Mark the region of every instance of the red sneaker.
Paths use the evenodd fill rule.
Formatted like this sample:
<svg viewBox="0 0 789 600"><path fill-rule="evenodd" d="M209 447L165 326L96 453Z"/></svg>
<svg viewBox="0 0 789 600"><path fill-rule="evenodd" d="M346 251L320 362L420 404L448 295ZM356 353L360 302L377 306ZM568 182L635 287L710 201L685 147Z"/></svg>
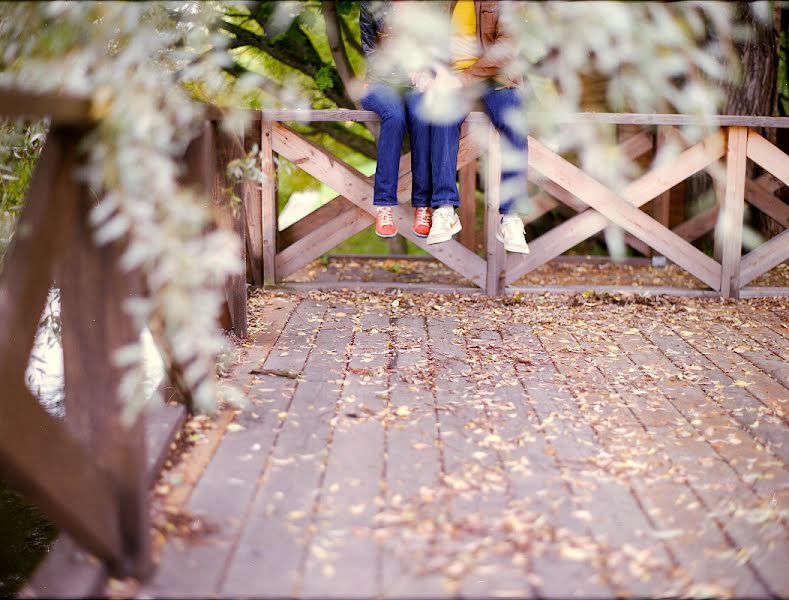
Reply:
<svg viewBox="0 0 789 600"><path fill-rule="evenodd" d="M431 228L432 220L431 209L426 207L415 208L415 214L414 218L413 231L416 235L423 238L428 236Z"/></svg>
<svg viewBox="0 0 789 600"><path fill-rule="evenodd" d="M376 215L376 225L375 230L377 235L383 238L389 238L394 237L397 233L397 229L394 223L393 216L393 209L390 207L378 207Z"/></svg>

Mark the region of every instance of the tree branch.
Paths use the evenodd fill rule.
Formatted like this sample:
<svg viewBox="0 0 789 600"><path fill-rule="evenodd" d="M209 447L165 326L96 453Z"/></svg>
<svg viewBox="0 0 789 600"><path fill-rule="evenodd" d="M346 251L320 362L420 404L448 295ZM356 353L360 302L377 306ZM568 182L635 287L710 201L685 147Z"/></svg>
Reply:
<svg viewBox="0 0 789 600"><path fill-rule="evenodd" d="M342 38L341 31L340 19L333 1L323 0L321 4L330 51L338 73L343 83L346 90L350 89L351 83L355 76L346 51ZM358 102L354 100L354 105L359 108Z"/></svg>
<svg viewBox="0 0 789 600"><path fill-rule="evenodd" d="M351 108L355 107L348 95L341 79L335 68L323 63L306 35L297 26L288 31L300 48L295 49L280 43L272 43L266 38L228 21L222 20L219 27L234 36L235 40L229 44L231 48L250 46L258 49L268 54L273 58L313 79L318 75L318 71L324 67L329 67L334 75L333 80L340 85L331 87L321 90L324 94L338 106L344 108Z"/></svg>
<svg viewBox="0 0 789 600"><path fill-rule="evenodd" d="M357 42L355 38L346 21L340 15L339 19L340 25L344 34L344 39L345 43L351 46L358 54L363 55L363 50L359 42Z"/></svg>

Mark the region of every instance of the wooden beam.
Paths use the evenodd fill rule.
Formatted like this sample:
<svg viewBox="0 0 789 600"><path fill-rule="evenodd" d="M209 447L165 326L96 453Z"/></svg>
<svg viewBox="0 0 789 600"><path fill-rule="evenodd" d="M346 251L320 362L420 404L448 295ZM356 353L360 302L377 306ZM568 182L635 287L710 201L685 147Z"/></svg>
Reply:
<svg viewBox="0 0 789 600"><path fill-rule="evenodd" d="M123 308L125 301L142 295L143 285L140 271L122 272L119 265L126 244L119 240L98 248L94 242L94 229L89 223L89 214L94 203L86 185L73 181L60 189L74 195L72 224L68 242L62 247L59 272L65 397L65 424L86 449L96 465L112 479L117 506L113 508L120 527L122 556L108 565L115 576L146 577L151 571L150 526L148 496L145 426L142 410L133 424L126 426L120 419L125 406L117 390L125 371L114 364L113 355L122 347L139 342L139 332Z"/></svg>
<svg viewBox="0 0 789 600"><path fill-rule="evenodd" d="M621 195L633 206L640 206L722 157L725 150L723 134L719 132L683 152L672 162L649 171L628 186ZM608 224L608 220L593 210L587 210L551 230L530 243L530 255L512 255L508 256L507 283L515 281L528 272L537 268L549 260L559 255L600 231Z"/></svg>
<svg viewBox="0 0 789 600"><path fill-rule="evenodd" d="M278 214L277 197L277 174L274 159L274 141L273 126L271 120L262 120L261 125L261 169L265 178L262 188L262 255L263 271L262 278L264 285L274 285L279 279L276 273L277 225Z"/></svg>
<svg viewBox="0 0 789 600"><path fill-rule="evenodd" d="M499 212L501 191L501 153L500 134L494 127L490 125L488 139L487 173L485 181L485 193L486 205L485 222L487 267L486 276L486 293L491 296L499 296L503 291L505 286L504 277L505 260L506 258L503 244L497 238L497 231L500 218Z"/></svg>
<svg viewBox="0 0 789 600"><path fill-rule="evenodd" d="M0 405L0 473L65 531L71 534L100 558L118 561L123 555L116 494L112 482L91 460L89 456L63 425L49 415L26 388L24 376L40 317L52 279L56 258L68 242L67 233L73 229L76 203L79 199L73 178L78 143L84 131L63 129L55 126L50 132L35 171L14 239L5 257L5 266L0 279L0 329L5 333L0 338L0 378L4 386L4 398Z"/></svg>
<svg viewBox="0 0 789 600"><path fill-rule="evenodd" d="M743 287L762 274L785 261L789 259L789 229L774 237L750 252L743 257L740 266L740 277L739 282L741 287Z"/></svg>
<svg viewBox="0 0 789 600"><path fill-rule="evenodd" d="M669 189L655 197L652 201L652 216L657 222L666 227L669 227L670 211L670 202L671 190ZM662 148L666 146L670 133L666 126L658 126L655 143L656 147L656 154Z"/></svg>
<svg viewBox="0 0 789 600"><path fill-rule="evenodd" d="M283 125L276 123L273 127L273 150L292 161L304 170L320 180L371 215L375 215L375 209L372 204L373 188L368 179L356 169L339 159L329 155L321 148ZM485 261L453 240L437 245L428 245L411 231L412 215L411 209L401 204L394 208L395 222L401 234L418 246L424 249L448 266L481 287L485 287ZM400 178L398 189L398 198L400 202L407 201L410 196L410 173ZM473 152L469 151L468 156L472 156Z"/></svg>
<svg viewBox="0 0 789 600"><path fill-rule="evenodd" d="M716 231L716 239L721 240L721 277L720 290L723 297L738 297L740 285L739 281L744 205L744 191L746 175L746 157L748 142L748 130L743 127L731 127L728 132L726 167L726 180L723 201Z"/></svg>
<svg viewBox="0 0 789 600"><path fill-rule="evenodd" d="M242 199L245 216L245 235L247 252L250 268L250 282L257 286L262 285L263 262L262 215L263 206L262 189L260 185L251 181L245 181L242 190ZM244 136L244 148L245 152L251 151L253 146L259 146L261 131L259 121L253 123Z"/></svg>
<svg viewBox="0 0 789 600"><path fill-rule="evenodd" d="M476 204L476 193L477 167L476 160L464 166L459 169L459 182L460 204L459 215L461 223L465 224L457 238L460 244L472 251L477 251ZM461 128L461 136L465 137L468 133L468 125L464 123Z"/></svg>
<svg viewBox="0 0 789 600"><path fill-rule="evenodd" d="M626 201L570 163L549 150L535 139L530 146L530 165L581 199L609 220L648 244L714 289L718 289L720 282L720 265L652 219L637 207L669 187L675 177L654 181L656 171L662 175L666 168L656 169L629 186L623 195ZM642 203L639 194L648 195ZM633 193L634 187L638 193Z"/></svg>
<svg viewBox="0 0 789 600"><path fill-rule="evenodd" d="M48 117L54 125L86 125L95 120L91 110L91 99L87 97L58 93L37 93L7 88L0 90L0 115L4 118L39 119Z"/></svg>
<svg viewBox="0 0 789 600"><path fill-rule="evenodd" d="M68 533L99 558L116 564L122 560L123 548L119 524L118 501L112 480L92 462L93 455L88 453L58 421L47 413L27 389L23 379L4 379L4 393L0 408L0 475L47 515L59 529Z"/></svg>
<svg viewBox="0 0 789 600"><path fill-rule="evenodd" d="M244 155L243 143L234 134L221 131L217 124L212 124L213 153L212 160L205 166L213 175L213 196L215 205L222 217L222 226L234 233L240 242L241 261L245 266L247 246L246 242L247 220L243 198L244 194L244 181L231 183L227 175L226 167L229 162ZM224 285L225 299L228 306L232 321L230 330L240 339L246 338L248 325L246 277L244 271L228 276ZM234 202L231 195L231 186L234 194L242 200L239 205Z"/></svg>
<svg viewBox="0 0 789 600"><path fill-rule="evenodd" d="M558 115L546 112L544 116L556 122L569 124L587 122L650 126L651 125L672 125L677 126L690 125L720 127L732 126L789 128L789 118L783 117L728 115L715 115L703 118L693 115L671 114L606 113L596 112L583 112ZM278 122L309 122L336 121L375 122L381 120L373 111L337 109L332 110L268 109L261 112L263 119ZM487 122L487 118L483 112L471 112L465 122L471 123ZM543 113L537 112L531 114L534 120L543 118Z"/></svg>
<svg viewBox="0 0 789 600"><path fill-rule="evenodd" d="M789 156L779 149L753 130L749 130L747 144L747 156L752 160L781 181L789 187Z"/></svg>
<svg viewBox="0 0 789 600"><path fill-rule="evenodd" d="M750 179L746 179L745 184L745 199L748 203L757 208L762 212L770 217L785 228L789 228L789 206L771 192L764 188L756 181Z"/></svg>
<svg viewBox="0 0 789 600"><path fill-rule="evenodd" d="M277 255L277 273L283 279L332 249L352 235L356 234L374 223L375 219L364 210L352 204L349 209L341 213L332 219L314 229L295 242Z"/></svg>
<svg viewBox="0 0 789 600"><path fill-rule="evenodd" d="M342 196L338 195L320 207L306 215L283 230L278 232L278 253L280 253L293 244L319 227L349 210L354 210L356 205Z"/></svg>
<svg viewBox="0 0 789 600"><path fill-rule="evenodd" d="M693 242L705 234L713 230L717 221L720 207L716 205L676 226L672 230L676 235L689 242Z"/></svg>

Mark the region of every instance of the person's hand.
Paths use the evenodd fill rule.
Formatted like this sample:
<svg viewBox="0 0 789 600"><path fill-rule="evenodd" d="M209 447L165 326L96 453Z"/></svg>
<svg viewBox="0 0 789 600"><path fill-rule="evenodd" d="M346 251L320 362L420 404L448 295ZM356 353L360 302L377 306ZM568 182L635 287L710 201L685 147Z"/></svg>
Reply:
<svg viewBox="0 0 789 600"><path fill-rule="evenodd" d="M462 83L460 78L450 70L444 67L440 67L437 71L435 79L435 84L446 89L458 89L462 87Z"/></svg>
<svg viewBox="0 0 789 600"><path fill-rule="evenodd" d="M425 91L431 87L433 83L433 78L431 74L421 71L423 72L414 72L410 74L411 82L414 88L421 92Z"/></svg>

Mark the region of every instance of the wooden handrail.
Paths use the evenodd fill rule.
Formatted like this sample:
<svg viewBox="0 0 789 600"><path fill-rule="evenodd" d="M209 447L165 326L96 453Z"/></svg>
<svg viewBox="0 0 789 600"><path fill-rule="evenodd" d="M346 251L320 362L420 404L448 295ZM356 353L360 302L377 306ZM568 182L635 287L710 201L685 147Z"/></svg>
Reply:
<svg viewBox="0 0 789 600"><path fill-rule="evenodd" d="M56 93L41 93L27 92L15 89L4 88L0 90L0 117L7 118L22 118L37 119L49 117L54 124L67 125L87 124L95 120L91 112L91 100L87 97Z"/></svg>
<svg viewBox="0 0 789 600"><path fill-rule="evenodd" d="M38 93L9 88L0 88L0 116L15 118L51 118L53 123L64 124L88 123L96 120L96 113L92 109L92 100L88 97L57 93ZM750 115L715 115L703 118L695 115L677 114L578 112L550 116L552 120L562 123L594 122L629 125L702 125L789 128L789 117L756 116ZM373 111L337 109L325 110L277 109L252 110L242 109L252 121L267 120L272 121L327 122L337 121L374 122L380 119ZM219 120L227 109L209 104L207 118L211 120ZM483 122L487 119L482 112L471 112L466 122ZM535 120L548 113L532 112L531 116Z"/></svg>

